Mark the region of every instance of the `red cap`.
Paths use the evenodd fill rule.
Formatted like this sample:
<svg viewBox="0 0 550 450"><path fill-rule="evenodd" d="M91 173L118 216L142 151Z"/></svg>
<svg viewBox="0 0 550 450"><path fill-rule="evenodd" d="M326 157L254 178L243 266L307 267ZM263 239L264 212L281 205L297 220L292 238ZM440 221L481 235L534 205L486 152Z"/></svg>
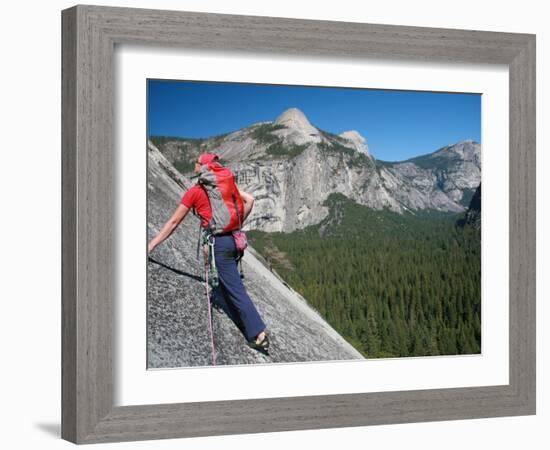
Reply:
<svg viewBox="0 0 550 450"><path fill-rule="evenodd" d="M214 161L219 159L218 155L211 153L205 153L201 154L198 160L201 165L209 164L210 163Z"/></svg>

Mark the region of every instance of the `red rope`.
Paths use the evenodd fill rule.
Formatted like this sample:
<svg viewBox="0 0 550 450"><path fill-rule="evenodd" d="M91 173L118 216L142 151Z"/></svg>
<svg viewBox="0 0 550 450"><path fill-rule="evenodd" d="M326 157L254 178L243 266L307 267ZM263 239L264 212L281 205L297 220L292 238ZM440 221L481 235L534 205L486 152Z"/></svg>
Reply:
<svg viewBox="0 0 550 450"><path fill-rule="evenodd" d="M205 264L205 277L206 299L208 307L208 312L209 328L211 341L212 357L212 361L214 366L216 366L216 355L214 339L211 306L208 287L208 264Z"/></svg>

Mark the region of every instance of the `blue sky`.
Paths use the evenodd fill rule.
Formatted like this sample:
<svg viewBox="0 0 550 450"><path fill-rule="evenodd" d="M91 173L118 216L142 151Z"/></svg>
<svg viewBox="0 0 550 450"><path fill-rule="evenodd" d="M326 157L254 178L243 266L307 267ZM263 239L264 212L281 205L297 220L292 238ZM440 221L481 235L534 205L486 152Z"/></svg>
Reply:
<svg viewBox="0 0 550 450"><path fill-rule="evenodd" d="M234 131L260 121L275 120L277 116L290 107L301 109L312 124L318 128L336 134L353 129L361 133L367 140L371 152L378 160L397 161L432 152L444 146L470 138L480 143L481 125L481 94L440 93L409 91L268 85L237 83L222 83L162 80L148 80L148 136L171 136L203 138Z"/></svg>

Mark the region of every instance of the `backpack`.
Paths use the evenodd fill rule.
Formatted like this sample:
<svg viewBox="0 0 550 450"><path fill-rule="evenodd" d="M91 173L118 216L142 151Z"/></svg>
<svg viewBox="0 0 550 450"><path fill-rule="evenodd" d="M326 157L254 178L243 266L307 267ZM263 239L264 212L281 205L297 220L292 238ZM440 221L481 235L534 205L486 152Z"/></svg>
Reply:
<svg viewBox="0 0 550 450"><path fill-rule="evenodd" d="M233 231L240 230L244 217L244 204L236 185L234 175L230 169L222 166L218 162L213 162L202 167L198 177L198 182L206 192L209 199L212 212L212 218L208 224L207 229L211 234L228 233Z"/></svg>

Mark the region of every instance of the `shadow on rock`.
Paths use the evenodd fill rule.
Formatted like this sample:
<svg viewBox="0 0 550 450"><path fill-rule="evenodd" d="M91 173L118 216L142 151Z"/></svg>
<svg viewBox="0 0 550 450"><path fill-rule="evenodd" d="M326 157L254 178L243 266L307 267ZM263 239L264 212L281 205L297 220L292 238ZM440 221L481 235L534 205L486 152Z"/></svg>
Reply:
<svg viewBox="0 0 550 450"><path fill-rule="evenodd" d="M213 307L219 311L223 311L233 322L243 335L246 336L245 333L244 326L241 321L237 310L231 302L226 299L228 295L221 283L217 288L212 291L210 300ZM147 257L149 261L178 275L184 276L203 283L205 282L204 277L189 273L172 267L151 257Z"/></svg>
<svg viewBox="0 0 550 450"><path fill-rule="evenodd" d="M204 282L204 278L203 277L176 269L165 264L152 258L153 257L148 257L148 260L153 263L158 265L175 273L192 279L200 282Z"/></svg>

